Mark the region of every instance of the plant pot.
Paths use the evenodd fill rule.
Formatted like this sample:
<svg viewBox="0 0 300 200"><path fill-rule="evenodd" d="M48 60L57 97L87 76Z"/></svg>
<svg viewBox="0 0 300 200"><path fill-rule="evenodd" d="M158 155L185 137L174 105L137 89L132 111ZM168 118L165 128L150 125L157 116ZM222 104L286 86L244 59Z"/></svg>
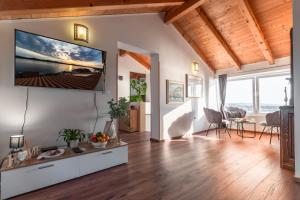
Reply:
<svg viewBox="0 0 300 200"><path fill-rule="evenodd" d="M79 146L79 140L72 140L74 141L70 141L70 145L69 145L71 149L76 148Z"/></svg>

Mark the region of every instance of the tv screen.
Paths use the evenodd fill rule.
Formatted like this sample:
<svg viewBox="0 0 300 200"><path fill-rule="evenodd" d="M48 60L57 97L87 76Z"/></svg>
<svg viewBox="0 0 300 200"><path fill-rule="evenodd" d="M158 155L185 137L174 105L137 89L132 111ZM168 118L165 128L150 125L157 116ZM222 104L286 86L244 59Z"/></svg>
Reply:
<svg viewBox="0 0 300 200"><path fill-rule="evenodd" d="M88 90L104 91L105 82L105 64L106 52L96 49L62 41L18 30L15 30L15 85L20 86L45 87Z"/></svg>

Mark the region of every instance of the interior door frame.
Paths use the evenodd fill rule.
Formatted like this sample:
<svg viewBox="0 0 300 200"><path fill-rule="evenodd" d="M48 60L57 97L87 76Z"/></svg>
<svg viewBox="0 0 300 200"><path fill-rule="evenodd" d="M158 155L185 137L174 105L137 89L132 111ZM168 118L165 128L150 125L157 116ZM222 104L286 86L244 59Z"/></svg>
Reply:
<svg viewBox="0 0 300 200"><path fill-rule="evenodd" d="M151 57L150 81L151 89L151 131L150 140L155 141L160 141L161 139L161 128L160 117L161 119L160 112L160 76L159 59L159 55L156 53L151 52L147 50L142 49L122 42L118 42L118 51L116 57L117 68L116 71L116 95L117 99L119 98L118 93L118 84L119 61L118 63L119 51L120 49L144 55L147 55Z"/></svg>

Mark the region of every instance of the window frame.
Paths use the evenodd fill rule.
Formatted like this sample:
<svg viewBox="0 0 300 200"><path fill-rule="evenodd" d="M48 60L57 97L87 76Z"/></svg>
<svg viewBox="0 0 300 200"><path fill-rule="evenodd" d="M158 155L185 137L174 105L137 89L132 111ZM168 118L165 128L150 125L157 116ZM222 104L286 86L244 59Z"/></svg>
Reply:
<svg viewBox="0 0 300 200"><path fill-rule="evenodd" d="M277 74L263 75L257 76L255 77L256 81L256 88L257 86L256 92L257 92L256 94L257 98L256 96L257 104L257 109L256 107L257 111L256 114L266 114L265 112L261 112L260 107L260 92L259 88L260 88L259 80L265 78L279 77L282 76L288 76L291 74L289 73L285 73L281 74Z"/></svg>
<svg viewBox="0 0 300 200"><path fill-rule="evenodd" d="M253 108L253 112L246 113L249 115L264 115L267 113L261 112L260 111L260 98L259 83L259 79L266 78L274 77L287 76L291 76L290 72L282 72L284 73L280 73L264 74L252 75L241 77L236 76L230 77L228 78L227 82L236 81L247 80L252 79L252 94ZM225 106L226 104L226 99L225 101ZM227 91L227 88L226 89Z"/></svg>
<svg viewBox="0 0 300 200"><path fill-rule="evenodd" d="M227 80L227 82L240 81L247 80L251 80L252 84L252 108L253 112L249 112L252 114L255 113L256 102L255 101L255 77L242 77L237 78L234 78ZM225 100L225 106L226 104L226 98ZM226 92L226 97L227 95L227 91ZM227 84L228 87L228 82ZM226 89L227 90L227 86Z"/></svg>

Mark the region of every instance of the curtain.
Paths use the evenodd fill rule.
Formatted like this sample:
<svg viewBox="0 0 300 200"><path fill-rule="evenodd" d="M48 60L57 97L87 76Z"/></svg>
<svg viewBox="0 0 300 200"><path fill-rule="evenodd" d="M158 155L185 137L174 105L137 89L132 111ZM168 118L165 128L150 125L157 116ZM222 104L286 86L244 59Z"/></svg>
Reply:
<svg viewBox="0 0 300 200"><path fill-rule="evenodd" d="M227 74L222 74L224 75L219 75L219 85L220 101L220 110L223 116L223 119L226 119L225 110L224 110L226 95L227 78Z"/></svg>

